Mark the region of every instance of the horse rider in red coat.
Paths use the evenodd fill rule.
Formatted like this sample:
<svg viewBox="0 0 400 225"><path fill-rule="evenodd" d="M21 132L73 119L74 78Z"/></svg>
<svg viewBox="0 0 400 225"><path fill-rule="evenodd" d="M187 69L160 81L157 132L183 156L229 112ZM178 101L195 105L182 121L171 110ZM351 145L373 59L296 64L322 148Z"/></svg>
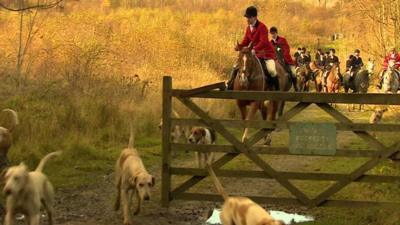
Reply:
<svg viewBox="0 0 400 225"><path fill-rule="evenodd" d="M295 89L295 91L299 91L297 89L297 85L296 68L295 63L292 58L290 54L290 47L287 40L282 36L278 36L278 30L276 27L272 27L271 26L270 31L272 37L271 42L275 48L275 51L277 55L278 59L285 68L289 73L292 80L293 85Z"/></svg>
<svg viewBox="0 0 400 225"><path fill-rule="evenodd" d="M389 66L389 62L392 61L394 62L394 66L393 64L394 69L398 76L400 76L399 67L400 69L400 54L397 52L396 47L391 47L389 53L384 59L383 66L383 70L379 75L379 81L377 86L380 90L382 88L383 76L384 73L388 70Z"/></svg>
<svg viewBox="0 0 400 225"><path fill-rule="evenodd" d="M276 54L274 48L272 44L268 38L268 30L265 24L258 20L257 16L258 14L257 9L253 6L249 6L246 10L244 17L246 17L248 24L244 37L242 41L239 45L235 47L235 51L239 51L240 47L241 48L247 47L250 43L253 43L252 53L258 58L260 62L265 75L268 75L268 79L272 82L276 89L279 90L279 81L277 75L275 64ZM236 64L232 71L230 79L227 83L228 85L227 90L233 90L233 84L239 70L238 66Z"/></svg>

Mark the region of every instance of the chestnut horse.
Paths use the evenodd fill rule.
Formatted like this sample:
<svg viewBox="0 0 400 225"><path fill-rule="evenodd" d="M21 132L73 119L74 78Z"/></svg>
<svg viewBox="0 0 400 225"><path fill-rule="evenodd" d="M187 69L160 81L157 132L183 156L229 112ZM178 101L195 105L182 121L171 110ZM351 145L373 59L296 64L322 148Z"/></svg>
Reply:
<svg viewBox="0 0 400 225"><path fill-rule="evenodd" d="M330 93L338 93L340 88L340 71L338 66L334 64L329 72L327 79L327 92Z"/></svg>
<svg viewBox="0 0 400 225"><path fill-rule="evenodd" d="M298 87L297 88L299 92L308 92L309 90L309 82L312 78L311 75L312 71L306 65L302 65L296 69L296 74Z"/></svg>
<svg viewBox="0 0 400 225"><path fill-rule="evenodd" d="M273 91L275 88L265 81L265 76L260 62L258 58L252 54L251 50L253 46L251 44L247 47L242 48L236 47L240 50L237 64L239 67L239 72L234 81L234 91ZM242 119L245 120L252 120L259 109L263 120L275 120L278 107L278 101L269 101L266 106L263 101L243 100L237 100L237 104L240 110ZM290 80L285 71L282 65L276 62L276 68L279 77L281 90L291 89L287 88L289 80ZM249 128L245 128L242 139L243 143L247 140L249 132ZM270 143L269 136L265 138L265 144ZM286 78L282 76L286 74ZM249 111L247 108L249 105Z"/></svg>
<svg viewBox="0 0 400 225"><path fill-rule="evenodd" d="M310 67L312 71L314 74L313 80L314 80L316 92L320 93L321 92L323 91L323 71L322 69L318 67L316 62L311 62L310 65Z"/></svg>

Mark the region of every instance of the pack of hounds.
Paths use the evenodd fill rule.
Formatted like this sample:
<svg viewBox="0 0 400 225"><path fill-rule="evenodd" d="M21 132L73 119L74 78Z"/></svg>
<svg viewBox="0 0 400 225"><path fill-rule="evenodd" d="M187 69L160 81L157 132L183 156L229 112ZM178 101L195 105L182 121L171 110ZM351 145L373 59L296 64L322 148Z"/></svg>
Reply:
<svg viewBox="0 0 400 225"><path fill-rule="evenodd" d="M10 109L4 109L3 113L9 113L12 118L11 124L8 128L0 126L0 167L2 171L0 175L2 190L2 196L5 200L5 215L3 225L14 225L17 214L23 214L28 225L40 225L41 211L46 210L49 225L54 224L54 203L55 192L51 183L43 172L44 167L48 161L61 155L62 151L52 152L43 157L34 171L30 171L23 162L15 166L9 166L7 155L12 143L12 133L19 122L17 113ZM155 185L155 178L147 171L138 151L134 146L134 133L131 125L131 130L128 147L122 150L115 164L115 177L116 197L114 208L117 212L122 205L124 225L133 225L131 211L134 195L136 200L133 216L140 213L142 203L151 199L151 190ZM262 207L247 197L229 197L213 170L212 165L214 157L211 153L196 153L199 168L207 168L218 193L223 197L224 201L220 216L223 225L284 225L282 221L276 220ZM211 145L216 143L216 134L212 129L205 127L197 127L175 126L171 131L171 141L176 143L184 139L187 143ZM370 120L371 123L378 123L383 117L384 110L379 109L375 111ZM174 116L179 118L179 114L174 111ZM158 126L162 128L162 122Z"/></svg>

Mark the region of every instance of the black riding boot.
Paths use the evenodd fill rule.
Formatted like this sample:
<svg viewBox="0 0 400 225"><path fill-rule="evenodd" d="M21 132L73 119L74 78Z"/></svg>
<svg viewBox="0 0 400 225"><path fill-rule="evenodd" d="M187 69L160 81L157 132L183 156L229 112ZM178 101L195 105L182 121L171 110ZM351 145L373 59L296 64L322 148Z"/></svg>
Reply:
<svg viewBox="0 0 400 225"><path fill-rule="evenodd" d="M297 81L297 77L294 75L290 73L290 75L294 89L297 93L299 90L298 91Z"/></svg>
<svg viewBox="0 0 400 225"><path fill-rule="evenodd" d="M379 78L378 84L376 86L377 88L382 89L382 87L383 79L381 79Z"/></svg>
<svg viewBox="0 0 400 225"><path fill-rule="evenodd" d="M236 77L239 70L239 68L237 67L233 67L232 71L231 72L229 80L227 82L227 90L233 90L234 86L234 82Z"/></svg>
<svg viewBox="0 0 400 225"><path fill-rule="evenodd" d="M377 86L376 84L377 88L382 89L383 80L383 76L379 77L379 80Z"/></svg>
<svg viewBox="0 0 400 225"><path fill-rule="evenodd" d="M343 80L343 76L340 72L339 75L340 85L343 86L344 85Z"/></svg>
<svg viewBox="0 0 400 225"><path fill-rule="evenodd" d="M311 72L311 80L314 81L316 80L317 72Z"/></svg>

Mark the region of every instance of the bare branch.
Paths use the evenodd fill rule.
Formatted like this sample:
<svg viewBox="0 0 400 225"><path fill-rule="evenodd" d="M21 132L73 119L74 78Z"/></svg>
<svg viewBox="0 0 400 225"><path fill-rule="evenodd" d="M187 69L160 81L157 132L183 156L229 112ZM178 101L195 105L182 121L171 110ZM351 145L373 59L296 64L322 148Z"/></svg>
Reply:
<svg viewBox="0 0 400 225"><path fill-rule="evenodd" d="M19 12L33 9L37 9L40 10L53 8L55 7L63 1L65 0L58 0L52 3L46 4L38 4L21 8L13 8L9 7L4 4L0 2L0 9L2 8L9 11L15 12Z"/></svg>

